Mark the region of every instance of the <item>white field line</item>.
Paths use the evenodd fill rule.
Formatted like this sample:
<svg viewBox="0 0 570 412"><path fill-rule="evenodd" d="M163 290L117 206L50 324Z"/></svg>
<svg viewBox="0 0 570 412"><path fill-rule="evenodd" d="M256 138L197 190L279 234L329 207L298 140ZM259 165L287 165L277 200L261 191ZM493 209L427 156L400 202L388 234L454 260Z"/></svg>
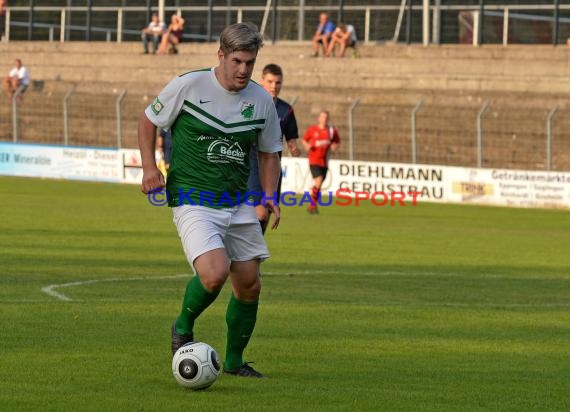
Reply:
<svg viewBox="0 0 570 412"><path fill-rule="evenodd" d="M72 299L60 292L56 291L56 289L78 286L88 285L90 284L108 282L131 281L166 279L172 279L186 277L191 276L188 274L178 274L180 275L175 275L155 277L142 277L120 278L108 278L98 279L79 281L70 282L58 284L53 284L43 287L41 291L52 297L53 297L61 301L72 301Z"/></svg>
<svg viewBox="0 0 570 412"><path fill-rule="evenodd" d="M511 303L489 302L482 303L474 302L470 303L450 302L427 302L379 301L378 306L398 306L421 307L448 307L467 308L471 307L486 308L498 307L509 308L570 308L570 303ZM48 295L61 301L74 301L70 298L55 289L87 285L97 283L127 281L141 281L165 279L174 279L193 276L189 274L177 274L179 275L156 276L121 278L108 278L69 282L58 284L52 284L40 289ZM262 275L275 276L288 276L318 274L336 274L345 272L327 271L295 271L287 272L266 272L262 271ZM389 271L385 272L358 272L358 275L373 276L389 276L410 274L410 272L404 272ZM421 272L421 275L428 276L441 275L441 273L435 272ZM488 278L504 278L499 274L493 274L489 273L484 276ZM526 277L529 279L545 279L537 275L536 277ZM22 302L20 299L13 302ZM4 304L8 301L2 301Z"/></svg>
<svg viewBox="0 0 570 412"><path fill-rule="evenodd" d="M73 300L63 293L57 291L56 289L87 285L97 283L108 282L131 281L151 280L158 279L173 279L188 276L188 274L181 274L179 275L175 275L156 277L142 277L120 278L105 278L70 282L58 284L52 284L41 288L41 291L48 295L61 301L71 301ZM338 273L333 271L294 271L294 275L320 274L333 273ZM382 273L374 272L359 272L360 275L383 275L398 274L394 272L386 272ZM289 275L285 272L261 272L269 276L280 275Z"/></svg>

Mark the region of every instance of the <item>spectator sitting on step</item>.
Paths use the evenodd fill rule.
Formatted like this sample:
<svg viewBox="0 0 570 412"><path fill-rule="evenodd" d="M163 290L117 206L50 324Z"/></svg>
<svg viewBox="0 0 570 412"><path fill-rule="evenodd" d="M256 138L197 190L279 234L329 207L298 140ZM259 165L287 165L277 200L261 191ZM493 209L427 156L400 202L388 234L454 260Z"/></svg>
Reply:
<svg viewBox="0 0 570 412"><path fill-rule="evenodd" d="M323 47L323 54L326 54L327 50L328 50L329 42L335 29L335 25L332 21L328 20L328 15L324 12L320 14L319 23L312 40L313 42L313 57L318 57L319 53L319 46L322 45Z"/></svg>
<svg viewBox="0 0 570 412"><path fill-rule="evenodd" d="M11 69L8 76L3 79L2 85L8 96L10 102L16 93L16 101L20 104L23 98L23 94L29 86L30 78L29 73L26 67L22 65L21 59L16 59L14 68Z"/></svg>
<svg viewBox="0 0 570 412"><path fill-rule="evenodd" d="M335 51L335 47L338 43L339 46L338 57L343 58L347 47L355 47L357 40L355 30L353 25L348 24L340 23L333 33L326 55L327 57L331 57Z"/></svg>
<svg viewBox="0 0 570 412"><path fill-rule="evenodd" d="M158 14L154 13L152 16L152 19L148 26L141 31L141 36L143 43L144 50L144 54L149 54L148 43L152 42L153 47L152 51L155 55L158 50L163 34L166 33L167 29L166 25L162 22L160 22Z"/></svg>
<svg viewBox="0 0 570 412"><path fill-rule="evenodd" d="M182 40L185 20L181 17L176 14L171 15L171 22L168 28L166 35L163 36L160 47L157 54L177 54L178 50L176 47Z"/></svg>

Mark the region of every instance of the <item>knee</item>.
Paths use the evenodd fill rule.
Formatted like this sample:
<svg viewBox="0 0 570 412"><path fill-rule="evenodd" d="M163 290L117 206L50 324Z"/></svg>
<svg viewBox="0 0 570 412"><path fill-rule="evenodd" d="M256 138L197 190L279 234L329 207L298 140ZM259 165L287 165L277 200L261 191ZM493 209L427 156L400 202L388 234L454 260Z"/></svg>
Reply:
<svg viewBox="0 0 570 412"><path fill-rule="evenodd" d="M234 292L237 299L245 301L251 301L256 300L259 298L261 291L261 281L259 277L254 278L256 279L252 279L252 281L244 284L241 284L240 287L235 289Z"/></svg>
<svg viewBox="0 0 570 412"><path fill-rule="evenodd" d="M200 274L200 278L201 282L205 289L211 292L217 292L221 290L225 282L226 275L208 273L210 274Z"/></svg>
<svg viewBox="0 0 570 412"><path fill-rule="evenodd" d="M203 255L194 260L194 268L197 274L198 274L203 285L208 291L215 292L221 290L229 274L229 270L227 260L222 256L214 256L210 257Z"/></svg>

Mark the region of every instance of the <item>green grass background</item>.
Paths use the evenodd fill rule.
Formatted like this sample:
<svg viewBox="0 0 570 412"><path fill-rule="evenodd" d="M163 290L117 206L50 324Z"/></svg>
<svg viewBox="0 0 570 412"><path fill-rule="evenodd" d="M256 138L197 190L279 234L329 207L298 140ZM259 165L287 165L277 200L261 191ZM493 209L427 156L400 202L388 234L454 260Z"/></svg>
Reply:
<svg viewBox="0 0 570 412"><path fill-rule="evenodd" d="M177 313L190 272L167 207L152 207L136 186L0 177L1 208L0 233L0 410L9 411L108 411L221 411L570 411L570 211L515 209L419 203L418 207L327 207L314 217L300 207L284 207L281 227L266 236L273 257L263 264L263 291L257 327L245 356L270 379L252 380L223 376L208 390L194 393L176 385L170 370L170 325ZM225 346L225 308L230 293L227 285L216 302L199 318L195 335L215 347L223 358ZM96 282L55 288L72 300L63 302L41 291L48 285L95 280Z"/></svg>

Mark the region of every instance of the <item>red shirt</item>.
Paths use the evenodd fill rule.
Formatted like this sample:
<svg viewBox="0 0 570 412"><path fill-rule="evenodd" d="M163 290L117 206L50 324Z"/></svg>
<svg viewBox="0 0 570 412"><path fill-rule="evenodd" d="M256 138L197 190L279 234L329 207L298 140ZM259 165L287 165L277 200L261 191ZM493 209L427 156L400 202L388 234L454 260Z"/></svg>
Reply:
<svg viewBox="0 0 570 412"><path fill-rule="evenodd" d="M327 157L332 143L340 144L340 139L337 130L332 126L322 129L317 124L309 127L305 133L303 140L309 142L311 146L311 148L308 154L309 164L322 167L327 167Z"/></svg>

